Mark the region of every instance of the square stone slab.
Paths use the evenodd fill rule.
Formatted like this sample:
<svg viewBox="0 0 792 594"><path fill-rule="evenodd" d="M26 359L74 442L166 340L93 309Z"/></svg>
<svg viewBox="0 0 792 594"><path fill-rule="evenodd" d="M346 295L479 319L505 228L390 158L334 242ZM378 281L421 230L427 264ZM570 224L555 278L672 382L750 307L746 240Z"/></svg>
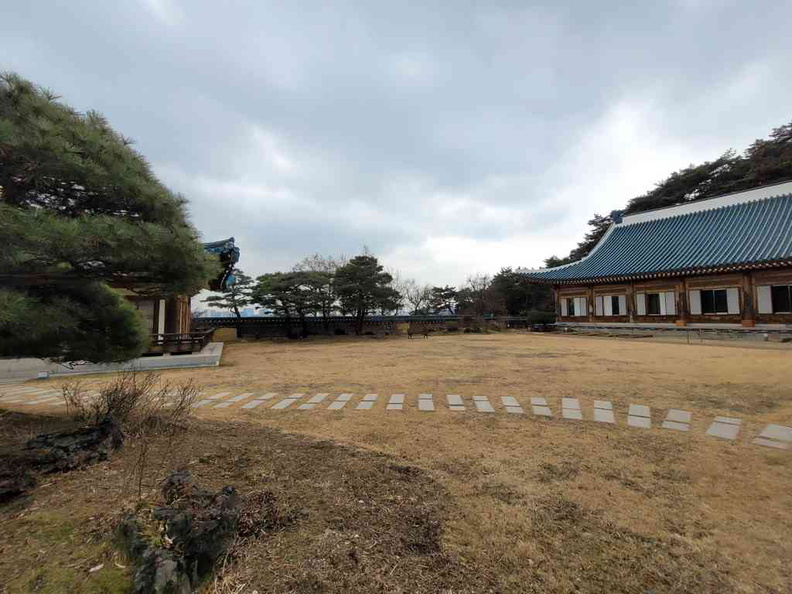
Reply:
<svg viewBox="0 0 792 594"><path fill-rule="evenodd" d="M419 399L418 403L418 407L420 411L430 412L435 410L434 404L432 400L426 399Z"/></svg>
<svg viewBox="0 0 792 594"><path fill-rule="evenodd" d="M634 416L650 418L651 417L650 408L645 405L640 405L630 404L628 414L630 416Z"/></svg>
<svg viewBox="0 0 792 594"><path fill-rule="evenodd" d="M386 405L386 410L390 411L391 410L403 410L403 404L401 403L390 403Z"/></svg>
<svg viewBox="0 0 792 594"><path fill-rule="evenodd" d="M570 409L562 409L562 414L564 418L568 419L579 420L583 420L582 412L580 410Z"/></svg>
<svg viewBox="0 0 792 594"><path fill-rule="evenodd" d="M319 393L309 398L308 403L314 404L319 403L326 399L326 397L330 394L326 393Z"/></svg>
<svg viewBox="0 0 792 594"><path fill-rule="evenodd" d="M316 405L316 403L313 403L310 402L299 405L297 408L299 410L309 410L313 409Z"/></svg>
<svg viewBox="0 0 792 594"><path fill-rule="evenodd" d="M336 399L337 402L346 402L352 399L352 394L346 393L343 394L340 394Z"/></svg>
<svg viewBox="0 0 792 594"><path fill-rule="evenodd" d="M505 408L507 413L514 414L525 414L523 409L519 406L515 407L513 406L506 406Z"/></svg>
<svg viewBox="0 0 792 594"><path fill-rule="evenodd" d="M785 442L792 442L792 428L774 424L769 424L760 432L760 437L764 438L777 440Z"/></svg>
<svg viewBox="0 0 792 594"><path fill-rule="evenodd" d="M516 398L511 396L502 396L501 400L504 406L509 407L519 407L520 405Z"/></svg>
<svg viewBox="0 0 792 594"><path fill-rule="evenodd" d="M580 410L580 404L578 399L572 398L562 398L562 408L567 409L573 409Z"/></svg>
<svg viewBox="0 0 792 594"><path fill-rule="evenodd" d="M690 427L687 423L684 423L673 421L664 420L662 424L662 428L675 430L682 431L688 431Z"/></svg>
<svg viewBox="0 0 792 594"><path fill-rule="evenodd" d="M495 412L495 410L489 401L483 401L477 400L473 402L479 412Z"/></svg>
<svg viewBox="0 0 792 594"><path fill-rule="evenodd" d="M736 425L741 425L743 419L735 418L719 416L714 418L714 422L719 423L731 424Z"/></svg>
<svg viewBox="0 0 792 594"><path fill-rule="evenodd" d="M760 437L753 439L752 443L758 445L780 449L788 449L790 446L787 442L777 441Z"/></svg>
<svg viewBox="0 0 792 594"><path fill-rule="evenodd" d="M378 396L377 394L366 394L363 399L363 401L368 402L373 402L377 400Z"/></svg>
<svg viewBox="0 0 792 594"><path fill-rule="evenodd" d="M462 406L464 409L464 401L460 395L447 395L447 399L449 406Z"/></svg>
<svg viewBox="0 0 792 594"><path fill-rule="evenodd" d="M539 397L531 397L531 403L532 405L541 406L547 406L547 402L545 398Z"/></svg>
<svg viewBox="0 0 792 594"><path fill-rule="evenodd" d="M208 398L212 400L221 399L222 399L231 394L230 392L224 392L216 394Z"/></svg>
<svg viewBox="0 0 792 594"><path fill-rule="evenodd" d="M204 399L193 404L192 407L195 408L199 408L207 405L213 402L211 399Z"/></svg>
<svg viewBox="0 0 792 594"><path fill-rule="evenodd" d="M362 401L357 405L356 410L370 410L376 402L372 401L364 401L366 400Z"/></svg>
<svg viewBox="0 0 792 594"><path fill-rule="evenodd" d="M681 423L689 424L691 419L691 413L687 411L684 411L676 409L670 409L667 413L666 420Z"/></svg>
<svg viewBox="0 0 792 594"><path fill-rule="evenodd" d="M330 405L326 408L329 410L339 410L341 409L347 404L348 400L344 400L336 399L334 402L330 403Z"/></svg>
<svg viewBox="0 0 792 594"><path fill-rule="evenodd" d="M628 416L627 422L629 426L641 428L651 428L651 422L650 418L638 416Z"/></svg>
<svg viewBox="0 0 792 594"><path fill-rule="evenodd" d="M257 399L250 402L242 406L243 409L253 409L265 403L267 399L262 399L264 398L260 399Z"/></svg>
<svg viewBox="0 0 792 594"><path fill-rule="evenodd" d="M433 395L429 393L419 394L419 400L431 400L433 397Z"/></svg>
<svg viewBox="0 0 792 594"><path fill-rule="evenodd" d="M229 401L222 402L214 406L214 408L226 408L230 407L235 403L244 400L253 395L253 393L245 393L234 397L228 400Z"/></svg>
<svg viewBox="0 0 792 594"><path fill-rule="evenodd" d="M550 408L546 406L536 406L536 405L532 407L533 413L535 416L539 416L552 417L552 414Z"/></svg>
<svg viewBox="0 0 792 594"><path fill-rule="evenodd" d="M487 401L487 397L483 396L473 396L472 399L474 401Z"/></svg>
<svg viewBox="0 0 792 594"><path fill-rule="evenodd" d="M612 410L613 408L612 404L610 401L598 400L594 400L594 408L596 409L607 410Z"/></svg>
<svg viewBox="0 0 792 594"><path fill-rule="evenodd" d="M404 403L405 395L403 394L394 394L390 397L389 404L402 404Z"/></svg>
<svg viewBox="0 0 792 594"><path fill-rule="evenodd" d="M297 401L297 398L285 398L274 405L270 409L278 410L282 410L287 408Z"/></svg>
<svg viewBox="0 0 792 594"><path fill-rule="evenodd" d="M449 405L449 410L454 411L466 411L465 406L455 405Z"/></svg>
<svg viewBox="0 0 792 594"><path fill-rule="evenodd" d="M615 424L615 420L613 411L599 408L594 408L593 415L594 421L606 423Z"/></svg>
<svg viewBox="0 0 792 594"><path fill-rule="evenodd" d="M740 429L740 426L735 424L725 423L713 422L707 430L706 434L711 436L718 437L723 439L732 440L736 439Z"/></svg>

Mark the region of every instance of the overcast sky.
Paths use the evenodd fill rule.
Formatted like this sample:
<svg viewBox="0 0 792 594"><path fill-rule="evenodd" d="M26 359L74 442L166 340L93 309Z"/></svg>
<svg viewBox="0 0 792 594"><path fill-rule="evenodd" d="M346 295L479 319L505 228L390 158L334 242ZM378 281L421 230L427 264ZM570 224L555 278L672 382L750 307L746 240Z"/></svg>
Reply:
<svg viewBox="0 0 792 594"><path fill-rule="evenodd" d="M565 255L580 239L593 212L608 213L682 166L714 158L730 147L740 149L792 119L792 45L789 41L792 2L689 0L670 2L480 2L456 1L386 2L377 0L306 2L162 0L0 1L0 65L54 90L78 110L98 109L147 156L163 183L187 197L191 219L206 241L235 236L242 251L241 267L250 274L286 269L310 253L356 255L364 244L389 268L431 284L461 284L470 273L495 273L503 266L539 266L548 255Z"/></svg>

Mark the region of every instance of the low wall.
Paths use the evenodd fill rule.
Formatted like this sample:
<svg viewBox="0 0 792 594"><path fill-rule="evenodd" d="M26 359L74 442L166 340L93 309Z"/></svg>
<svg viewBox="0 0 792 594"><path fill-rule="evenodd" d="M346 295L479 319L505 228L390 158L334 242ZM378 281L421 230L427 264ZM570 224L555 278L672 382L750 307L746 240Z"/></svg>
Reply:
<svg viewBox="0 0 792 594"><path fill-rule="evenodd" d="M239 338L298 337L305 335L356 335L356 319L352 317L334 316L328 318L312 317L306 318L304 328L299 320L276 317L246 317L241 319L225 317L193 318L193 330L212 327L217 329L215 336L228 336L228 330L233 329ZM535 319L527 317L502 317L480 318L472 316L380 316L366 318L363 326L362 335L383 335L406 334L411 325L418 329L425 328L431 332L443 332L447 331L474 332L493 329L528 328Z"/></svg>

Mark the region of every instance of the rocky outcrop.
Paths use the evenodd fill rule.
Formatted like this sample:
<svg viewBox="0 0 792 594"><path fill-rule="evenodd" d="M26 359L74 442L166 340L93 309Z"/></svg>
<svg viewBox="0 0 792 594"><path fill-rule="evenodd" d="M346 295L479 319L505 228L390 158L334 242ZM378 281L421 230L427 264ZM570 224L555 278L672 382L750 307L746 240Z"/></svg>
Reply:
<svg viewBox="0 0 792 594"><path fill-rule="evenodd" d="M240 510L240 503L234 487L227 486L215 494L200 488L192 480L188 471L173 472L163 483L162 495L165 505L137 515L127 515L120 524L118 531L122 546L135 565L133 593L184 593L193 591L213 572L216 562L230 547L237 533Z"/></svg>
<svg viewBox="0 0 792 594"><path fill-rule="evenodd" d="M114 420L108 417L96 425L85 427L72 431L39 435L25 444L25 457L37 471L46 473L70 470L108 459L111 451L120 448L123 444L123 434Z"/></svg>

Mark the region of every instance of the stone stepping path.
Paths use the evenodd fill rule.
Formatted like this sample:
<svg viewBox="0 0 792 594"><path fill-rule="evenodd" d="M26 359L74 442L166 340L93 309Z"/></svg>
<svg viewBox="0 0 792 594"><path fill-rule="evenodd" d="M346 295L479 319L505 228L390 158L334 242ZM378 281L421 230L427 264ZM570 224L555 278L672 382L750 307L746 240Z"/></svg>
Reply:
<svg viewBox="0 0 792 594"><path fill-rule="evenodd" d="M214 406L213 408L227 408L232 406L236 403L246 399L253 395L253 393L243 393L228 400L220 403Z"/></svg>
<svg viewBox="0 0 792 594"><path fill-rule="evenodd" d="M361 402L357 406L355 410L369 410L373 407L376 402L378 398L378 394L366 394Z"/></svg>
<svg viewBox="0 0 792 594"><path fill-rule="evenodd" d="M628 425L633 427L644 428L651 428L651 412L649 407L645 405L640 405L630 404L628 412Z"/></svg>
<svg viewBox="0 0 792 594"><path fill-rule="evenodd" d="M666 418L662 424L662 428L683 431L688 431L690 428L691 412L675 409L669 409Z"/></svg>
<svg viewBox="0 0 792 594"><path fill-rule="evenodd" d="M780 449L790 449L792 446L792 427L788 427L775 424L768 424L757 437L751 442L755 444Z"/></svg>
<svg viewBox="0 0 792 594"><path fill-rule="evenodd" d="M492 413L496 412L494 408L487 398L486 396L474 396L473 399L474 405L478 412Z"/></svg>
<svg viewBox="0 0 792 594"><path fill-rule="evenodd" d="M348 401L352 399L352 394L345 393L339 395L334 402L330 403L327 410L339 410L345 407Z"/></svg>
<svg viewBox="0 0 792 594"><path fill-rule="evenodd" d="M435 412L435 407L432 394L428 394L420 394L418 398L418 410L426 412Z"/></svg>
<svg viewBox="0 0 792 594"><path fill-rule="evenodd" d="M598 422L612 424L616 424L615 418L614 416L612 403L610 401L598 400L594 400L593 418L595 422Z"/></svg>
<svg viewBox="0 0 792 594"><path fill-rule="evenodd" d="M303 393L295 393L281 400L275 404L271 408L274 410L283 410L288 408L306 395Z"/></svg>
<svg viewBox="0 0 792 594"><path fill-rule="evenodd" d="M297 407L298 410L310 410L316 407L316 405L320 403L326 399L329 393L318 393L310 398L307 402L302 404Z"/></svg>
<svg viewBox="0 0 792 594"><path fill-rule="evenodd" d="M717 437L729 440L735 440L739 432L743 420L735 418L717 416L707 430L706 435Z"/></svg>
<svg viewBox="0 0 792 594"><path fill-rule="evenodd" d="M454 394L446 396L449 410L458 412L466 410L462 396Z"/></svg>
<svg viewBox="0 0 792 594"><path fill-rule="evenodd" d="M34 386L17 386L6 388L0 387L0 404L65 406L61 390ZM233 392L221 392L192 404L194 408L230 409L235 406L239 409L252 410L275 398L278 393L267 393L257 396L250 391L228 398ZM751 440L751 444L784 450L792 450L792 427L769 423ZM717 415L706 430L706 435L729 441L737 440L743 425L742 419ZM692 412L676 409L668 409L660 428L686 432L690 431ZM630 403L626 420L629 426L647 429L651 428L651 410L649 406ZM603 400L593 400L593 421L602 423L616 424L612 402ZM561 398L562 415L564 419L583 420L581 403L578 398ZM541 397L531 397L532 414L538 417L552 417L552 411L546 399ZM513 414L525 414L520 402L514 396L501 396L500 400L506 412ZM419 411L432 412L436 411L433 393L418 394L417 402ZM472 400L476 411L483 413L497 412L487 396L473 396ZM286 410L307 395L296 392L275 403L272 410ZM457 394L447 394L446 398L449 411L467 411L463 396ZM296 408L300 410L314 409L329 397L330 393L317 393ZM384 409L388 411L403 410L407 396L403 394L392 394ZM372 410L379 398L379 394L365 394L354 410ZM327 410L341 410L352 400L354 394L341 394L328 406ZM100 395L96 390L84 391L82 398L86 402ZM166 406L171 405L174 394L166 394Z"/></svg>
<svg viewBox="0 0 792 594"><path fill-rule="evenodd" d="M200 408L208 405L214 403L212 401L221 400L232 393L228 392L222 392L208 398L199 401L193 404L193 408Z"/></svg>
<svg viewBox="0 0 792 594"><path fill-rule="evenodd" d="M579 400L575 398L562 398L562 414L563 418L575 420L583 420L583 418Z"/></svg>
<svg viewBox="0 0 792 594"><path fill-rule="evenodd" d="M403 394L393 394L390 398L388 403L386 406L386 410L390 411L393 410L403 410L405 395Z"/></svg>
<svg viewBox="0 0 792 594"><path fill-rule="evenodd" d="M525 414L523 409L515 397L511 396L505 396L501 397L501 401L507 413L518 414Z"/></svg>
<svg viewBox="0 0 792 594"><path fill-rule="evenodd" d="M242 406L243 409L253 409L261 405L265 402L277 396L277 393L267 393L257 398L256 398Z"/></svg>
<svg viewBox="0 0 792 594"><path fill-rule="evenodd" d="M545 398L537 397L531 397L532 411L535 416L552 417L552 413L549 407Z"/></svg>

